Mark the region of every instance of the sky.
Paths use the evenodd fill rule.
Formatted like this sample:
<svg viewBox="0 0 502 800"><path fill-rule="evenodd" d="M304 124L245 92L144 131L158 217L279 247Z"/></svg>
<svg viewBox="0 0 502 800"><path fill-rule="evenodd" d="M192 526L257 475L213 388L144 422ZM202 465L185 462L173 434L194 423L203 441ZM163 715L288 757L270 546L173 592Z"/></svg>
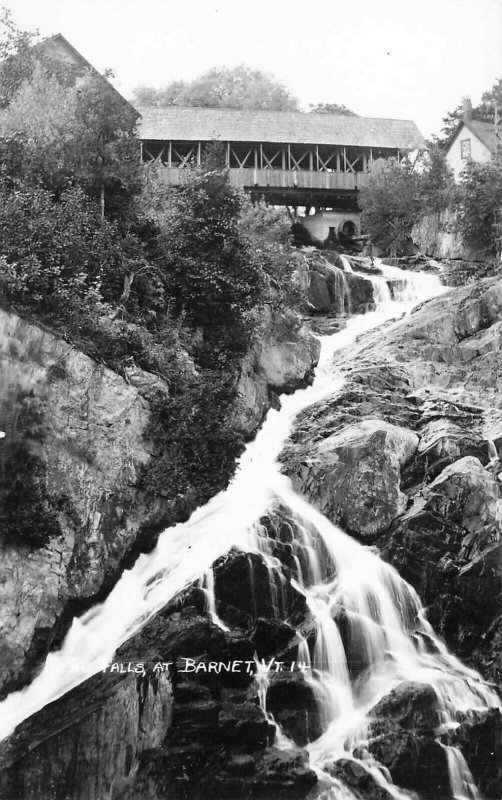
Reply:
<svg viewBox="0 0 502 800"><path fill-rule="evenodd" d="M270 72L285 84L306 111L310 103L334 102L346 105L362 116L413 119L425 136L439 132L444 114L458 105L464 96L470 96L475 105L498 78L502 78L502 0L0 0L11 11L15 22L23 29L38 29L43 36L61 33L99 70L113 69L116 87L128 98L138 84L160 87L174 79L190 79L215 66L234 66L241 63Z"/></svg>

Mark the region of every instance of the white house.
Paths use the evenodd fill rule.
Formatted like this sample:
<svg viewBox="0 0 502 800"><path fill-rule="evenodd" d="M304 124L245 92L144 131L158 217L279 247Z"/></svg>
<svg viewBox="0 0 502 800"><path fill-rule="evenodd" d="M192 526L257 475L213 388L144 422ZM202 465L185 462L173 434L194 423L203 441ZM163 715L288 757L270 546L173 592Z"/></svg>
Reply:
<svg viewBox="0 0 502 800"><path fill-rule="evenodd" d="M497 131L494 123L477 121L472 119L472 106L470 100L465 99L463 118L446 152L446 158L454 173L456 181L469 160L481 163L487 163L502 146L502 131Z"/></svg>

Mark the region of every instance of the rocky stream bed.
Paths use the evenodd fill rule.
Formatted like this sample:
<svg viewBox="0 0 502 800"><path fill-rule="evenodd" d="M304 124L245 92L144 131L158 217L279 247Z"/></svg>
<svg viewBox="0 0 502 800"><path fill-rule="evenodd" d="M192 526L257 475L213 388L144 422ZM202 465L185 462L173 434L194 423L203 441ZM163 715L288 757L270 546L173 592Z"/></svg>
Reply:
<svg viewBox="0 0 502 800"><path fill-rule="evenodd" d="M330 388L301 407L280 449L279 466L272 476L274 501L265 505L248 547L237 538L204 568L118 647L112 662L121 666L94 674L27 718L0 746L0 796L6 800L215 800L274 799L373 800L410 797L426 800L465 797L498 800L502 791L502 611L502 349L502 280L488 277L419 304L406 316L401 306L329 356L327 367L336 380ZM5 543L1 573L3 654L0 673L5 693L30 680L55 637L54 627L66 628L75 600L93 600L116 579L122 561L143 523L158 510L144 507L134 474L152 454L142 434L148 417L148 400L140 389L76 354L64 374L53 375L46 388L55 415L48 456L51 473L61 478L82 520L79 527L69 519L65 538L32 553ZM250 437L277 391L305 385L319 349L304 326L297 341L282 341L271 331L244 364L234 420ZM336 330L342 314L372 309L375 300L372 279L325 265L300 276L317 313L315 328ZM46 332L31 351L23 350L23 362L44 350L44 364L58 362L63 345ZM210 536L224 536L226 524L217 506L209 506ZM336 720L365 708L365 722L336 732ZM4 324L26 344L25 324L9 317ZM335 669L329 647L335 636L345 664ZM102 455L90 461L83 448L91 442ZM7 353L13 371L20 353ZM92 538L75 536L75 529L91 531ZM154 586L158 574L153 570L146 584ZM193 527L193 559L199 541Z"/></svg>

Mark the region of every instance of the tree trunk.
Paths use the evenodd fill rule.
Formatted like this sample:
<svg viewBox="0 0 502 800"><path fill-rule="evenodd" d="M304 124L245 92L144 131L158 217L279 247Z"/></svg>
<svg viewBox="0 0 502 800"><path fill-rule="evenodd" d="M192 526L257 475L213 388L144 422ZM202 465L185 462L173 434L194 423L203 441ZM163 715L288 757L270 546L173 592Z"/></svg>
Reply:
<svg viewBox="0 0 502 800"><path fill-rule="evenodd" d="M105 223L104 222L105 216L105 187L104 182L103 180L101 184L100 197L100 214L101 224Z"/></svg>
<svg viewBox="0 0 502 800"><path fill-rule="evenodd" d="M134 273L129 274L124 276L123 290L119 301L121 304L125 304L129 298L131 289L133 283L134 277Z"/></svg>

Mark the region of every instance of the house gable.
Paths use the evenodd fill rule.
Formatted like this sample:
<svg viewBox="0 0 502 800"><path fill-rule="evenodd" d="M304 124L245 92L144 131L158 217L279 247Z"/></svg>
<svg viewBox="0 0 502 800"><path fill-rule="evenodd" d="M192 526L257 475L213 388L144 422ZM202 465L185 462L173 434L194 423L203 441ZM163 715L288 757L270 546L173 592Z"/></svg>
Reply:
<svg viewBox="0 0 502 800"><path fill-rule="evenodd" d="M447 161L454 173L455 180L459 179L461 173L470 159L478 163L486 163L491 160L494 152L485 142L491 143L491 139L488 138L489 134L489 129L494 127L486 123L480 123L468 121L464 121L460 125L450 144L446 153L446 157ZM482 139L480 135L479 125L484 127L481 129Z"/></svg>

